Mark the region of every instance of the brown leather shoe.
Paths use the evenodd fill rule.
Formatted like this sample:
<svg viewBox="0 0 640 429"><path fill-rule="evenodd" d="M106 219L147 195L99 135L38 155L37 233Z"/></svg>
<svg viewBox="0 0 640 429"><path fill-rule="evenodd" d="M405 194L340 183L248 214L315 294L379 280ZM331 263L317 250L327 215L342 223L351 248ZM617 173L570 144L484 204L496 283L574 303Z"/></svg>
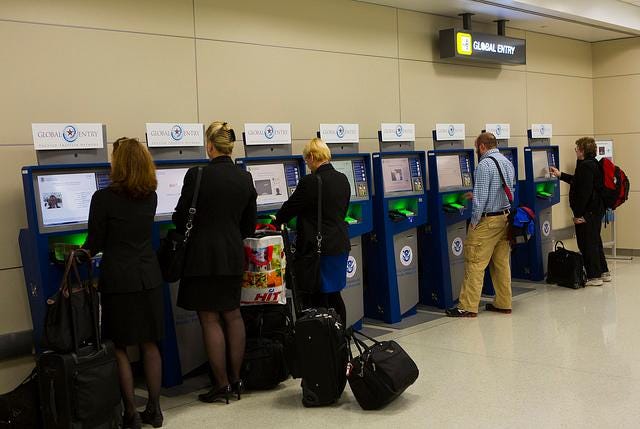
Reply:
<svg viewBox="0 0 640 429"><path fill-rule="evenodd" d="M513 310L509 309L503 309L495 307L493 304L489 303L487 303L485 307L486 310L505 314L511 314Z"/></svg>

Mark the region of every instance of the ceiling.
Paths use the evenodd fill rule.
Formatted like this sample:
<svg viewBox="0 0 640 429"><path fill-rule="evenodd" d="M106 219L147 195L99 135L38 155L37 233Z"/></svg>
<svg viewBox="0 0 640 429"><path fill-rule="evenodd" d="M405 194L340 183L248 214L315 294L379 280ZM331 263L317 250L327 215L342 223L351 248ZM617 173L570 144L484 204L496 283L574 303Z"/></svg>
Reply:
<svg viewBox="0 0 640 429"><path fill-rule="evenodd" d="M390 6L398 8L423 12L455 18L461 13L473 13L473 22L490 23L498 19L508 19L507 27L571 38L591 42L640 36L640 0L526 0L520 1L498 0L493 1L489 0L359 0L364 2Z"/></svg>

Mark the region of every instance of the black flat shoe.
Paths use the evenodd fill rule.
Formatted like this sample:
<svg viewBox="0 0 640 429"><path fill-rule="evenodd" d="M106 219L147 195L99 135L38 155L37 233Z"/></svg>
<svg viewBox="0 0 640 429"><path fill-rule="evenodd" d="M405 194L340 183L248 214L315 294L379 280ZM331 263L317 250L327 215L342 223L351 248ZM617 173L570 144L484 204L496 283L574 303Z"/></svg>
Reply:
<svg viewBox="0 0 640 429"><path fill-rule="evenodd" d="M229 398L232 392L231 385L227 385L218 388L214 387L209 392L198 395L198 399L203 402L208 403L216 402L217 400L224 399L226 402L226 404L229 404Z"/></svg>
<svg viewBox="0 0 640 429"><path fill-rule="evenodd" d="M147 409L140 414L141 419L142 423L150 425L155 428L160 428L163 424L163 413L159 410L151 410Z"/></svg>
<svg viewBox="0 0 640 429"><path fill-rule="evenodd" d="M123 418L123 429L141 429L142 425L142 423L140 415L137 411L133 415L129 416L125 415Z"/></svg>
<svg viewBox="0 0 640 429"><path fill-rule="evenodd" d="M237 396L237 400L241 400L241 394L245 392L245 387L243 382L241 379L237 381L232 383L231 384L232 392Z"/></svg>
<svg viewBox="0 0 640 429"><path fill-rule="evenodd" d="M471 312L470 312L456 307L445 310L446 315L449 317L467 317L472 318L477 316L477 313Z"/></svg>

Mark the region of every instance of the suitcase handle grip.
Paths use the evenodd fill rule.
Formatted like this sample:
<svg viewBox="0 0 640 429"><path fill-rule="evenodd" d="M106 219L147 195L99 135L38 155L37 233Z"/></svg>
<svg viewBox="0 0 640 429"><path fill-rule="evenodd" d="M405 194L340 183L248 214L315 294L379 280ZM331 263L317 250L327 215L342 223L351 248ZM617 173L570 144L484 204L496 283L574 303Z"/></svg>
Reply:
<svg viewBox="0 0 640 429"><path fill-rule="evenodd" d="M557 241L556 242L554 247L554 251L557 251L559 243L560 244L562 245L562 249L565 249L565 246L563 242L559 240Z"/></svg>

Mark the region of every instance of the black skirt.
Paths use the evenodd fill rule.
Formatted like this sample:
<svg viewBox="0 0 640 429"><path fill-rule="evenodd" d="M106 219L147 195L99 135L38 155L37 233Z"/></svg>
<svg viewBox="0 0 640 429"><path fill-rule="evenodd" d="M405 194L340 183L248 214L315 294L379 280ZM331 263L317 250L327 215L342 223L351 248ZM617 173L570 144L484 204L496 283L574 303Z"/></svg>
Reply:
<svg viewBox="0 0 640 429"><path fill-rule="evenodd" d="M238 276L217 276L185 277L180 282L177 301L177 305L184 309L192 311L208 311L217 312L234 310L240 307L242 275Z"/></svg>
<svg viewBox="0 0 640 429"><path fill-rule="evenodd" d="M111 340L117 345L134 345L146 342L153 342L161 340L164 336L164 302L163 286L131 293L101 293L102 319L102 338Z"/></svg>

